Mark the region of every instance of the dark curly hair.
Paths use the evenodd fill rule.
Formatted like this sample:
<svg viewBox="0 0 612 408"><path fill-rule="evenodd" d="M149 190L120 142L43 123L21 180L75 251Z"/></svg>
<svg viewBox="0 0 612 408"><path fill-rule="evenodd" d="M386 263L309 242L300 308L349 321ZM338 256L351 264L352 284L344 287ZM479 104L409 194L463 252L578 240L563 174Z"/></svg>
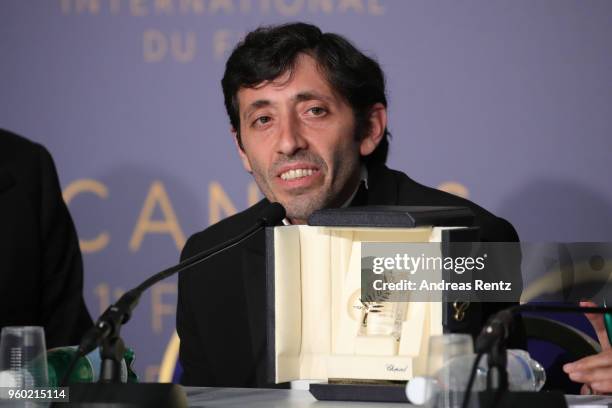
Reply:
<svg viewBox="0 0 612 408"><path fill-rule="evenodd" d="M300 53L306 53L315 59L332 88L346 99L353 110L356 126L356 136L359 140L368 131L370 110L375 103L382 103L386 108L385 82L384 75L378 63L373 59L365 55L342 36L331 33L324 33L316 26L304 23L293 23L277 26L261 27L251 32L234 49L226 64L224 76L221 82L224 95L225 106L232 126L237 132L238 144L242 147L237 93L241 87L252 87L266 80L272 80L293 69L296 59ZM367 163L385 163L388 153L390 132L385 128L383 138L374 152L362 158Z"/></svg>

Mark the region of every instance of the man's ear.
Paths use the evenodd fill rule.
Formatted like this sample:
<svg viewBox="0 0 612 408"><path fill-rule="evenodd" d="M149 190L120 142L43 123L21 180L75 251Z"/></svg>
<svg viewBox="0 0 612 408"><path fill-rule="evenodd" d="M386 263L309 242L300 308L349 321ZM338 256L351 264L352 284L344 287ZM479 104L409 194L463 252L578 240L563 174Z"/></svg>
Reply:
<svg viewBox="0 0 612 408"><path fill-rule="evenodd" d="M237 130L232 127L230 131L231 131L238 153L242 162L243 166L247 172L252 173L252 169L250 163L250 162L243 148L239 142L238 139L239 136Z"/></svg>
<svg viewBox="0 0 612 408"><path fill-rule="evenodd" d="M360 142L360 152L361 156L367 156L373 152L382 140L387 124L387 111L385 106L381 103L376 103L371 107L368 120L369 122L368 133L364 135Z"/></svg>

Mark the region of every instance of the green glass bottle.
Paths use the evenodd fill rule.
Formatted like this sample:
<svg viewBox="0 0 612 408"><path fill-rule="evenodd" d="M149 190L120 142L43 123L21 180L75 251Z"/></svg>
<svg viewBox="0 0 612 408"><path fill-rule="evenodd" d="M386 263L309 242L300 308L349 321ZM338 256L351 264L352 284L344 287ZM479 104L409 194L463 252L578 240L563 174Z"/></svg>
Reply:
<svg viewBox="0 0 612 408"><path fill-rule="evenodd" d="M64 375L77 351L77 346L55 348L47 351L49 385L56 388ZM99 349L97 349L83 357L79 358L73 370L68 379L68 383L81 382L92 383L98 381L101 362ZM138 383L138 378L132 367L135 355L134 351L130 348L126 348L121 369L121 382Z"/></svg>

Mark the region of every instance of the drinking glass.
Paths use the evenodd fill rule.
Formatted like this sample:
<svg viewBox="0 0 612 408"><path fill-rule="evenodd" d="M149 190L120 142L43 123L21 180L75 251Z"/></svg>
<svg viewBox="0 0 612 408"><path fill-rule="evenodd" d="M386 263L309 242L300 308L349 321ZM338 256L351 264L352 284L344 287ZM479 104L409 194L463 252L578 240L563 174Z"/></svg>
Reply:
<svg viewBox="0 0 612 408"><path fill-rule="evenodd" d="M0 338L0 387L4 387L20 389L28 389L44 387L48 387L48 379L46 349L44 333L44 329L38 326L2 327Z"/></svg>
<svg viewBox="0 0 612 408"><path fill-rule="evenodd" d="M464 388L459 384L465 382L464 377L469 375L469 371L460 373L453 369L448 371L446 367L452 367L451 360L470 355L474 353L472 336L465 334L444 334L430 337L426 373L427 377L436 380L428 382L428 386L435 387L427 393L433 397L430 401L430 406L443 407L447 408L452 407L460 407L462 401Z"/></svg>

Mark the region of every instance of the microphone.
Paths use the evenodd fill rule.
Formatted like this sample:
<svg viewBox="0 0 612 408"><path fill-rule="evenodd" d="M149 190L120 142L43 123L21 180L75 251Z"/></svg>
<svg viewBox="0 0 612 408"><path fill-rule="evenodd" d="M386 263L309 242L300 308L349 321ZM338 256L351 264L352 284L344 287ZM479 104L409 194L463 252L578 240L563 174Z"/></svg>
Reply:
<svg viewBox="0 0 612 408"><path fill-rule="evenodd" d="M484 353L490 351L498 341L504 341L509 337L510 326L514 319L514 315L521 306L514 306L500 311L491 317L488 322L483 328L477 338L475 344L475 353Z"/></svg>
<svg viewBox="0 0 612 408"><path fill-rule="evenodd" d="M258 222L263 222L265 226L273 226L277 224L283 220L286 216L286 212L283 206L279 203L274 202L268 205L262 212L259 217Z"/></svg>
<svg viewBox="0 0 612 408"><path fill-rule="evenodd" d="M98 319L95 324L83 337L73 361L63 379L61 384L64 384L77 360L95 349L109 339L117 339L122 325L128 322L134 309L137 305L142 293L156 283L178 272L184 271L201 262L239 244L253 235L264 227L278 224L286 215L285 209L278 203L271 203L263 209L254 225L240 234L207 250L198 253L184 260L176 265L166 269L152 276L136 287L127 292L115 303L108 308ZM108 375L99 376L104 381L113 381L112 374ZM113 353L114 356L121 358L122 353Z"/></svg>

